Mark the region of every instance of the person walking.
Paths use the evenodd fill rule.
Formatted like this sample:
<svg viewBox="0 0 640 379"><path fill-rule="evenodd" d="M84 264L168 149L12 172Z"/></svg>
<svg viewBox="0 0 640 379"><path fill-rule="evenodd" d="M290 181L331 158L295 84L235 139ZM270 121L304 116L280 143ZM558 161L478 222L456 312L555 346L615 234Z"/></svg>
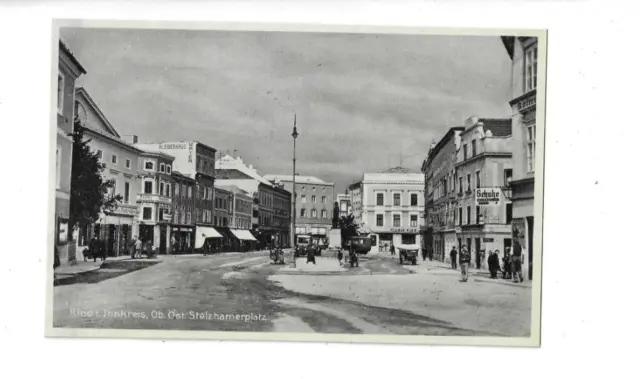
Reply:
<svg viewBox="0 0 640 379"><path fill-rule="evenodd" d="M137 237L135 242L134 257L132 258L136 259L141 257L142 249L142 242L140 238L138 237Z"/></svg>
<svg viewBox="0 0 640 379"><path fill-rule="evenodd" d="M489 251L488 264L489 269L490 273L492 279L496 279L500 267L499 262L499 250L497 250L494 252Z"/></svg>
<svg viewBox="0 0 640 379"><path fill-rule="evenodd" d="M390 248L390 252L392 256L395 255L395 248L393 244L394 243L391 243Z"/></svg>
<svg viewBox="0 0 640 379"><path fill-rule="evenodd" d="M451 261L452 269L457 270L457 257L458 253L455 246L454 246L450 252L450 257Z"/></svg>
<svg viewBox="0 0 640 379"><path fill-rule="evenodd" d="M422 249L422 253L423 261L427 261L426 260L428 253L428 249L429 248L425 247Z"/></svg>
<svg viewBox="0 0 640 379"><path fill-rule="evenodd" d="M471 256L468 251L466 245L463 245L461 249L460 258L460 263L462 279L463 282L467 282L468 278L469 268L469 266L471 262Z"/></svg>
<svg viewBox="0 0 640 379"><path fill-rule="evenodd" d="M89 249L92 257L93 257L95 263L97 257L100 253L100 242L95 235L91 240L89 245Z"/></svg>
<svg viewBox="0 0 640 379"><path fill-rule="evenodd" d="M522 248L518 240L514 241L514 249L512 259L512 278L515 283L519 282L523 282L522 265Z"/></svg>
<svg viewBox="0 0 640 379"><path fill-rule="evenodd" d="M503 279L511 279L511 274L512 270L511 263L510 249L508 246L505 251L505 254L503 258L503 266L502 275Z"/></svg>

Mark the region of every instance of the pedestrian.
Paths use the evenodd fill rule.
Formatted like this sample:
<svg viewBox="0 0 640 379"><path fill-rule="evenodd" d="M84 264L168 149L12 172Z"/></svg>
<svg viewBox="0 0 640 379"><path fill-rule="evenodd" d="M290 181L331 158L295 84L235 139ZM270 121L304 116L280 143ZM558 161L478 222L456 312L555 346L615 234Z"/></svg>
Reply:
<svg viewBox="0 0 640 379"><path fill-rule="evenodd" d="M487 266L485 266L486 258L486 253L484 249L480 250L480 266L479 268L483 269Z"/></svg>
<svg viewBox="0 0 640 379"><path fill-rule="evenodd" d="M471 262L471 256L468 251L466 245L463 245L461 249L460 258L460 263L462 279L462 282L467 282L468 278L469 268L469 266Z"/></svg>
<svg viewBox="0 0 640 379"><path fill-rule="evenodd" d="M342 260L344 256L342 252L342 250L341 250L339 251L338 252L337 257L340 264L342 264Z"/></svg>
<svg viewBox="0 0 640 379"><path fill-rule="evenodd" d="M503 268L502 273L503 279L511 279L512 274L511 276L512 271L511 262L510 249L508 246L505 250L505 254L503 258Z"/></svg>
<svg viewBox="0 0 640 379"><path fill-rule="evenodd" d="M97 257L100 253L100 242L95 235L94 236L90 242L89 248L90 250L91 255L93 258L95 263Z"/></svg>
<svg viewBox="0 0 640 379"><path fill-rule="evenodd" d="M422 249L422 253L423 261L427 261L426 260L428 253L428 247L427 249L426 247Z"/></svg>
<svg viewBox="0 0 640 379"><path fill-rule="evenodd" d="M514 249L512 259L512 273L513 281L517 283L518 282L523 282L522 267L522 247L517 239L514 243Z"/></svg>
<svg viewBox="0 0 640 379"><path fill-rule="evenodd" d="M431 262L433 259L433 249L431 247L428 249L428 253L429 259Z"/></svg>
<svg viewBox="0 0 640 379"><path fill-rule="evenodd" d="M457 270L457 257L458 253L455 246L454 246L450 252L450 256L452 267L452 269Z"/></svg>
<svg viewBox="0 0 640 379"><path fill-rule="evenodd" d="M314 245L310 244L306 249L307 257L307 264L311 262L315 265L316 263L314 249L311 247Z"/></svg>
<svg viewBox="0 0 640 379"><path fill-rule="evenodd" d="M131 259L135 259L136 253L136 246L137 236L134 236L130 242L129 244L130 246Z"/></svg>
<svg viewBox="0 0 640 379"><path fill-rule="evenodd" d="M489 269L492 280L497 278L497 273L499 269L499 250L497 250L494 252L489 251L488 264Z"/></svg>
<svg viewBox="0 0 640 379"><path fill-rule="evenodd" d="M141 237L137 237L135 242L135 246L134 259L140 258L142 253L142 242L140 238Z"/></svg>
<svg viewBox="0 0 640 379"><path fill-rule="evenodd" d="M390 246L390 251L391 255L395 255L395 248L392 242Z"/></svg>

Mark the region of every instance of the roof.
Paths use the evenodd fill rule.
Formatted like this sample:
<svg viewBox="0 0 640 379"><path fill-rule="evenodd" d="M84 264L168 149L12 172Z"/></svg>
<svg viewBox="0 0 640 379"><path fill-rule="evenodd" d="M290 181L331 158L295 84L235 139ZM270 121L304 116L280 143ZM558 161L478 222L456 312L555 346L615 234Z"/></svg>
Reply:
<svg viewBox="0 0 640 379"><path fill-rule="evenodd" d="M479 121L483 123L485 132L490 130L494 137L503 137L512 135L512 120L509 118L502 119L486 118L480 118Z"/></svg>
<svg viewBox="0 0 640 379"><path fill-rule="evenodd" d="M511 36L501 36L501 39L505 47L510 58L511 59L513 59L514 51L515 37Z"/></svg>
<svg viewBox="0 0 640 379"><path fill-rule="evenodd" d="M437 143L434 148L430 150L429 153L427 160L428 161L430 160L432 156L436 155L448 141L452 138L456 131L460 131L460 132L464 131L465 127L463 126L458 126L454 127L451 127L443 137Z"/></svg>
<svg viewBox="0 0 640 379"><path fill-rule="evenodd" d="M76 97L80 97L85 99L88 104L97 115L103 123L107 131L112 134L121 140L121 136L109 121L98 106L93 99L86 90L82 87L78 87L75 91Z"/></svg>
<svg viewBox="0 0 640 379"><path fill-rule="evenodd" d="M423 173L413 173L393 172L391 173L385 172L381 173L365 173L364 175L363 182L391 182L396 181L409 182L424 183L425 179Z"/></svg>
<svg viewBox="0 0 640 379"><path fill-rule="evenodd" d="M150 149L143 145L141 146L137 144L133 145L138 148L142 153L143 155L152 156L162 157L170 160L173 161L175 160L175 157L171 155L151 149Z"/></svg>
<svg viewBox="0 0 640 379"><path fill-rule="evenodd" d="M172 176L178 177L181 180L188 181L194 183L196 183L196 180L178 171L174 170L172 172Z"/></svg>
<svg viewBox="0 0 640 379"><path fill-rule="evenodd" d="M380 173L397 174L408 174L417 173L416 171L411 169L398 166L396 167L390 168L386 170L380 172Z"/></svg>
<svg viewBox="0 0 640 379"><path fill-rule="evenodd" d="M312 176L304 176L296 175L296 183L314 184L321 185L327 185L332 186L335 184L330 182L326 182L316 177ZM264 178L270 181L292 182L293 175L285 175L269 174L264 176Z"/></svg>
<svg viewBox="0 0 640 379"><path fill-rule="evenodd" d="M235 158L228 155L226 155L220 159L216 160L215 165L215 169L222 169L237 170L257 181L261 183L267 185L272 186L274 185L256 172L258 171L251 166L245 165L243 161L239 158Z"/></svg>
<svg viewBox="0 0 640 379"><path fill-rule="evenodd" d="M86 70L80 63L77 59L72 52L60 38L59 41L59 49L67 55L74 65L76 65L79 70L84 74L87 74Z"/></svg>
<svg viewBox="0 0 640 379"><path fill-rule="evenodd" d="M214 182L214 187L222 189L236 194L240 194L244 195L248 197L252 196L246 191L242 189L235 185L225 185L215 184Z"/></svg>

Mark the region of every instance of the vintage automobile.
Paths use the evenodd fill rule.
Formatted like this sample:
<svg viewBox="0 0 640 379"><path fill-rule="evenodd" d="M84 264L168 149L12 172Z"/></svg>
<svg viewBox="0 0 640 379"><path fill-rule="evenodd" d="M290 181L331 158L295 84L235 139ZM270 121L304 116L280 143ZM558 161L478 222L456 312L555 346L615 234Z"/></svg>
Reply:
<svg viewBox="0 0 640 379"><path fill-rule="evenodd" d="M396 246L398 252L399 260L400 264L404 264L404 262L409 261L413 265L417 265L417 260L419 253L420 248L417 244L409 245L405 244L401 244Z"/></svg>
<svg viewBox="0 0 640 379"><path fill-rule="evenodd" d="M372 242L371 237L367 236L353 236L348 239L345 247L344 248L349 251L354 250L358 254L365 255L371 250Z"/></svg>
<svg viewBox="0 0 640 379"><path fill-rule="evenodd" d="M313 243L312 237L308 235L298 235L296 238L296 246L294 252L295 257L307 256L309 249L313 250L314 255L317 256L321 255L321 249L318 244Z"/></svg>

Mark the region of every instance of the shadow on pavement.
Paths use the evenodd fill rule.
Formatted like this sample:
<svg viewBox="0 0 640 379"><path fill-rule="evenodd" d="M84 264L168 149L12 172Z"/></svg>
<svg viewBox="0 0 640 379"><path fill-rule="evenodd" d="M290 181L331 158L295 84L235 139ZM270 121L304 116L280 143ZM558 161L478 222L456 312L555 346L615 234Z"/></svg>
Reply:
<svg viewBox="0 0 640 379"><path fill-rule="evenodd" d="M60 275L54 278L54 286L60 286L81 283L94 284L123 275L149 267L159 263L161 261L153 260L129 260L109 261L103 262L99 269L75 274L65 275Z"/></svg>

